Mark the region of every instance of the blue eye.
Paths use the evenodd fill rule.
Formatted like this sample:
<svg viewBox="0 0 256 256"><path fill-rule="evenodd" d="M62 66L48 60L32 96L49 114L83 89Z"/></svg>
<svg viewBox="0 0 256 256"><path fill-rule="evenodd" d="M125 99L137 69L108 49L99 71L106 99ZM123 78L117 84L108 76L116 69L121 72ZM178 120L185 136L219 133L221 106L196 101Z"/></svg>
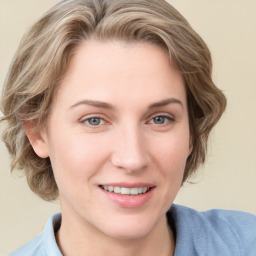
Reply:
<svg viewBox="0 0 256 256"><path fill-rule="evenodd" d="M157 124L164 124L166 120L166 117L162 116L158 116L154 118L153 119L154 123Z"/></svg>
<svg viewBox="0 0 256 256"><path fill-rule="evenodd" d="M151 122L152 123L159 125L162 125L167 123L168 122L174 121L173 118L172 118L168 116L163 116L159 115L161 116L157 116L152 119Z"/></svg>
<svg viewBox="0 0 256 256"><path fill-rule="evenodd" d="M102 122L104 122L102 118L97 117L93 117L91 118L87 118L84 122L91 126L98 126L102 124L104 123Z"/></svg>

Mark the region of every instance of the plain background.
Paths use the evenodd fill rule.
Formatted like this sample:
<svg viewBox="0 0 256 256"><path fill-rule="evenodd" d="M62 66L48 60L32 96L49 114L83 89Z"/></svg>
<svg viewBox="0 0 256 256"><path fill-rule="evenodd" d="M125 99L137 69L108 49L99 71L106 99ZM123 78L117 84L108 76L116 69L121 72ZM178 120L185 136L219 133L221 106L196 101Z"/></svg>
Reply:
<svg viewBox="0 0 256 256"><path fill-rule="evenodd" d="M197 176L193 180L194 184L185 184L175 202L181 204L187 205L200 210L215 208L235 209L247 211L256 214L256 188L255 184L256 174L256 83L256 0L169 0L173 5L186 17L196 31L201 35L208 45L213 55L214 68L213 75L215 83L223 90L228 99L228 107L223 117L214 130L210 140L207 163L199 171ZM31 239L42 230L46 220L53 213L59 210L58 203L46 203L29 191L24 178L19 174L10 175L9 156L2 142L0 148L0 254L6 255L24 243ZM2 86L13 55L23 34L33 22L37 20L48 8L58 2L57 0L0 0L0 86Z"/></svg>

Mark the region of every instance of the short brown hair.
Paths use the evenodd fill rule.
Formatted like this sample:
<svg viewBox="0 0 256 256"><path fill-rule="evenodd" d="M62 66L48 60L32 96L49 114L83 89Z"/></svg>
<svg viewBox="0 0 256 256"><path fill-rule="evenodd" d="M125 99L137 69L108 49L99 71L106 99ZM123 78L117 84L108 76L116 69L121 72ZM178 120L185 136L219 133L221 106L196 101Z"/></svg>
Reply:
<svg viewBox="0 0 256 256"><path fill-rule="evenodd" d="M44 125L49 114L53 95L60 81L75 50L84 41L93 37L99 40L116 40L149 42L165 48L169 54L171 60L176 66L183 77L186 86L190 127L193 149L187 160L183 182L205 161L208 137L212 128L219 119L226 106L226 99L222 92L214 85L211 77L212 67L211 56L207 46L201 38L192 28L180 13L164 0L66 0L59 3L50 10L24 35L9 71L3 90L1 106L6 124L3 134L3 139L12 157L12 169L16 167L25 170L26 175L30 188L45 200L53 200L59 195L49 158L44 159L37 156L29 142L24 130L23 123L29 121L33 121L39 126Z"/></svg>

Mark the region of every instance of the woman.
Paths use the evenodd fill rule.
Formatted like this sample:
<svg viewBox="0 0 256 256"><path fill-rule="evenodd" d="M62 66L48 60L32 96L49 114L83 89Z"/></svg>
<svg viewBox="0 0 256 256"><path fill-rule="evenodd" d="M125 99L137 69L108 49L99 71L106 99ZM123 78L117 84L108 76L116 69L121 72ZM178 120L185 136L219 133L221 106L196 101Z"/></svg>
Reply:
<svg viewBox="0 0 256 256"><path fill-rule="evenodd" d="M24 169L31 189L45 200L60 199L61 213L50 217L43 233L11 255L161 255L256 255L256 217L246 213L216 210L201 213L191 209L173 204L180 187L204 161L209 133L224 111L226 103L224 95L213 83L211 77L211 58L207 46L179 13L165 1L123 0L70 0L61 2L46 13L23 38L7 77L2 98L2 111L7 125L2 136L13 158L13 167Z"/></svg>

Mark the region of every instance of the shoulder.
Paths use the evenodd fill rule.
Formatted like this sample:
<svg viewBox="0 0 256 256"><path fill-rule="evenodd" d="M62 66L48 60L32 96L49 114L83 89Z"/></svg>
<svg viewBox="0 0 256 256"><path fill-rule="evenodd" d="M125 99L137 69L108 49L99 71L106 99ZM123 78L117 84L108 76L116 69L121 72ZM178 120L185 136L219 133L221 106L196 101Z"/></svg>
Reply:
<svg viewBox="0 0 256 256"><path fill-rule="evenodd" d="M256 249L256 216L252 214L240 211L215 209L201 212L195 210L187 207L176 205L172 205L171 211L178 231L189 232L193 235L193 242L197 241L197 245L203 244L204 247L212 248L212 250L217 251L220 247L222 251L228 251L233 253L224 255L255 255Z"/></svg>
<svg viewBox="0 0 256 256"><path fill-rule="evenodd" d="M256 225L256 215L246 212L233 210L213 209L205 211L198 211L194 209L179 205L173 205L171 209L183 217L185 218L189 217L190 219L191 217L200 219L203 223L207 223L213 225L217 228L219 223L238 228L240 230L246 229L246 227L252 227L252 225Z"/></svg>
<svg viewBox="0 0 256 256"><path fill-rule="evenodd" d="M45 252L43 248L43 233L40 233L39 235L29 242L13 252L14 253L9 254L9 256L46 256Z"/></svg>
<svg viewBox="0 0 256 256"><path fill-rule="evenodd" d="M234 235L234 237L237 233L237 238L249 240L250 238L254 238L254 242L256 242L256 215L254 215L250 213L240 211L230 210L226 210L212 209L214 210L205 211L200 213L202 217L206 219L208 223L216 229L214 230L223 230L223 225L230 229Z"/></svg>
<svg viewBox="0 0 256 256"><path fill-rule="evenodd" d="M37 236L32 240L18 249L12 253L7 256L46 256L51 255L58 256L62 256L62 255L57 245L55 238L55 234L56 230L60 227L61 221L61 214L55 214L49 218L45 226L44 231Z"/></svg>

